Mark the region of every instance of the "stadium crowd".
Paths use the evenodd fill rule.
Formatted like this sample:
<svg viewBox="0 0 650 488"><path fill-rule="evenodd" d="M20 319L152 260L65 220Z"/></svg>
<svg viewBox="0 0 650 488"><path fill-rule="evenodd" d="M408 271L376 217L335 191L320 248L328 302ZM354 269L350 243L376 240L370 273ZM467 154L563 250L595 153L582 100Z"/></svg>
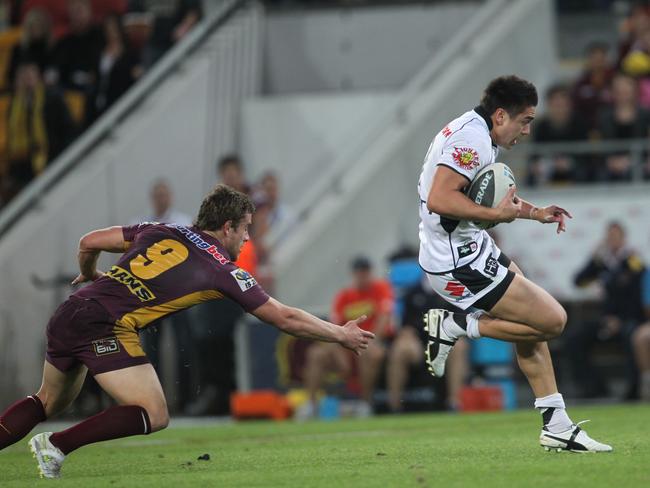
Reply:
<svg viewBox="0 0 650 488"><path fill-rule="evenodd" d="M151 66L165 51L184 36L201 19L202 9L200 0L15 0L4 3L6 29L0 33L0 207L4 206L49 164L81 133L88 127L132 86L147 68Z"/></svg>
<svg viewBox="0 0 650 488"><path fill-rule="evenodd" d="M564 185L589 182L615 182L650 179L650 162L647 155L647 141L650 135L650 6L639 4L633 8L620 27L620 41L614 46L602 41L593 41L586 49L584 66L577 78L553 85L545 93L546 111L536 123L531 135L534 143L566 143L560 148L553 148L540 154L536 145L528 165L527 180L528 185ZM642 141L642 148L635 152L625 144L607 148L595 145L600 141L632 141ZM594 150L575 151L572 142L592 143Z"/></svg>

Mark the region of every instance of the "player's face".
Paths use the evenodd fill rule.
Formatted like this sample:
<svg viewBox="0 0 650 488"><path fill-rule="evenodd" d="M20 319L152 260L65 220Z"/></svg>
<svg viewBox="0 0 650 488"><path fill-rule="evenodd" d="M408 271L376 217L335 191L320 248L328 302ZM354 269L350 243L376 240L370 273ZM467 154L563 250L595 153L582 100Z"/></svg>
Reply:
<svg viewBox="0 0 650 488"><path fill-rule="evenodd" d="M513 117L506 111L502 109L498 109L496 113L495 122L493 133L496 144L507 149L511 148L518 143L521 138L530 134L530 126L535 117L535 107L532 106L527 108L520 113Z"/></svg>
<svg viewBox="0 0 650 488"><path fill-rule="evenodd" d="M233 261L237 260L241 252L241 250L245 242L249 240L249 227L252 221L252 214L247 213L237 226L234 226L229 229L224 240L224 246L230 255Z"/></svg>

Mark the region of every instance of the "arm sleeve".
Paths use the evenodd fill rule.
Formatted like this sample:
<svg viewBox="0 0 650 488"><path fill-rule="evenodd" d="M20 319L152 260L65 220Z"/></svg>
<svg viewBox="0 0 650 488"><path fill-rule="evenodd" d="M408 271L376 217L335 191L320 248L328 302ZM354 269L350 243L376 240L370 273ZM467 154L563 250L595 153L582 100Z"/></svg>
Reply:
<svg viewBox="0 0 650 488"><path fill-rule="evenodd" d="M148 228L153 224L149 222L142 222L134 225L124 226L122 227L123 237L125 242L129 243L133 242L138 234L144 230Z"/></svg>
<svg viewBox="0 0 650 488"><path fill-rule="evenodd" d="M229 298L240 305L246 312L251 312L268 301L270 297L250 273L245 270L238 267L231 263L225 265L222 271L217 274L216 278L215 289L223 293Z"/></svg>

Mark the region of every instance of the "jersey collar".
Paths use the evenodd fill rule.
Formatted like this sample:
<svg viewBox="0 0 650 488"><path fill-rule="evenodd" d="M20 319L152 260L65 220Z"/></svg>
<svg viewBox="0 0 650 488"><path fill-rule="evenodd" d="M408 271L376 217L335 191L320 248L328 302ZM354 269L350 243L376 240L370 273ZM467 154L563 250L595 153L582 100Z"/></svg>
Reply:
<svg viewBox="0 0 650 488"><path fill-rule="evenodd" d="M490 116L487 113L480 105L479 105L474 108L474 110L485 122L487 126L489 132L491 131L493 127L493 123ZM492 146L496 148L496 145L492 140Z"/></svg>

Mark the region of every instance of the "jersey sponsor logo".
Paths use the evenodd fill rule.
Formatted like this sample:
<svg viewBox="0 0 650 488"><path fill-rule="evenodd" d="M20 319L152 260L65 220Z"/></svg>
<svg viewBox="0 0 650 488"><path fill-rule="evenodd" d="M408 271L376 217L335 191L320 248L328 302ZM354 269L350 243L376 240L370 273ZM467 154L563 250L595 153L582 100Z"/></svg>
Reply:
<svg viewBox="0 0 650 488"><path fill-rule="evenodd" d="M471 148L467 147L454 147L454 151L452 154L453 159L456 164L463 169L470 170L474 168L479 166L479 159L477 151Z"/></svg>
<svg viewBox="0 0 650 488"><path fill-rule="evenodd" d="M140 301L144 302L152 300L156 298L154 294L151 291L143 282L128 271L116 265L114 265L105 275L126 286L132 294L136 296Z"/></svg>
<svg viewBox="0 0 650 488"><path fill-rule="evenodd" d="M448 137L453 133L447 125L442 131L443 136Z"/></svg>
<svg viewBox="0 0 650 488"><path fill-rule="evenodd" d="M229 260L219 252L216 246L205 241L201 236L187 228L187 227L176 224L167 224L167 226L178 230L181 234L198 248L211 255L218 262L223 265L227 264Z"/></svg>
<svg viewBox="0 0 650 488"><path fill-rule="evenodd" d="M120 352L119 342L116 337L112 337L93 341L92 343L96 356L101 356Z"/></svg>
<svg viewBox="0 0 650 488"><path fill-rule="evenodd" d="M459 259L467 256L472 254L477 251L478 247L478 244L474 241L472 241L461 245L457 247L457 251L458 253Z"/></svg>
<svg viewBox="0 0 650 488"><path fill-rule="evenodd" d="M450 296L461 298L465 296L466 287L459 282L455 281L449 281L446 286L444 290L449 292Z"/></svg>
<svg viewBox="0 0 650 488"><path fill-rule="evenodd" d="M237 282L241 290L245 292L255 286L257 282L253 276L249 273L241 268L238 268L230 272Z"/></svg>
<svg viewBox="0 0 650 488"><path fill-rule="evenodd" d="M496 276L498 270L499 264L497 260L493 258L492 254L490 254L486 261L485 267L484 268L484 272L488 275L494 277Z"/></svg>

